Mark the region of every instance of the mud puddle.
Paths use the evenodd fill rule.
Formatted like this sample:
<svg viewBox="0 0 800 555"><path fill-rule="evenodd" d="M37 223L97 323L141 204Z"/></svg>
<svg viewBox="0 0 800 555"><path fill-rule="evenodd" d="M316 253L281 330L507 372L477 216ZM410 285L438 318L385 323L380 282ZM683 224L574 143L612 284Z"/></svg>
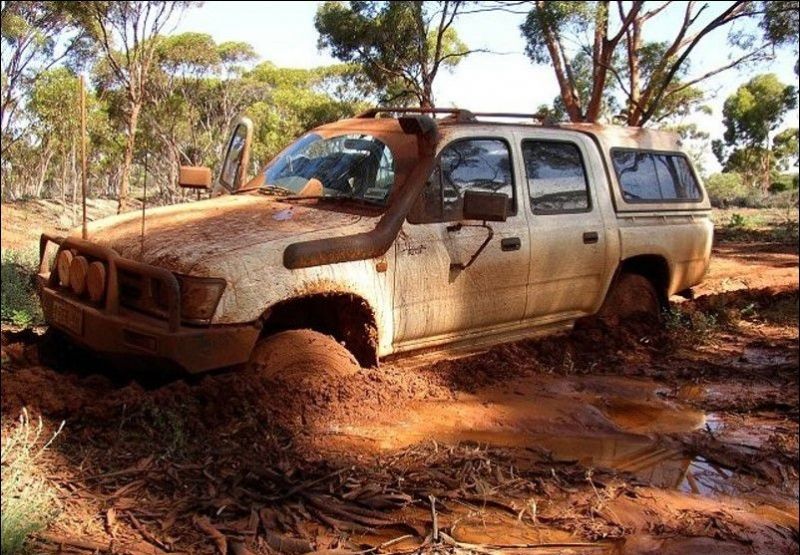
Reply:
<svg viewBox="0 0 800 555"><path fill-rule="evenodd" d="M332 444L349 446L360 452L388 452L425 442L448 444L463 442L512 449L521 467L543 457L560 462L575 462L586 468L598 468L631 474L637 483L710 498L725 497L748 500L759 506L769 507L778 522L797 521L797 478L787 474L783 488L766 486L750 475L744 474L697 454L690 454L675 437L693 433L707 433L716 439L731 435L741 449L758 450L764 440L733 433L729 415L713 413L706 414L685 404L663 401L663 388L650 380L592 376L550 379L546 376L535 376L521 381L512 389L490 391L480 395L462 394L452 401L422 401L411 404L399 419L394 415L347 423L334 423L324 432ZM713 388L694 387L683 390L680 396L686 398L708 397Z"/></svg>

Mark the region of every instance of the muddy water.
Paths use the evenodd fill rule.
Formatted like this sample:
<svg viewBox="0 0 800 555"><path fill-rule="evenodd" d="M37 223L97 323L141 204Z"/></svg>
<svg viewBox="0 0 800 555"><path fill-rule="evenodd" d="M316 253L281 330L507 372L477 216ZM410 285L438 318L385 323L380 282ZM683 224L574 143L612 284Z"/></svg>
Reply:
<svg viewBox="0 0 800 555"><path fill-rule="evenodd" d="M555 459L579 461L587 467L608 467L633 473L650 482L663 487L679 488L685 481L685 475L692 461L677 451L663 445L655 436L659 434L687 432L701 428L707 423L703 412L664 402L658 398L656 386L650 381L614 378L603 380L592 377L570 379L535 376L517 384L512 391L493 391L480 395L462 395L454 401L422 401L410 407L398 421L395 415L382 420L335 426L328 430L382 451L400 448L426 440L448 442L469 441L507 447L540 448L550 452Z"/></svg>
<svg viewBox="0 0 800 555"><path fill-rule="evenodd" d="M401 416L389 415L382 419L333 425L328 431L338 438L372 451L388 451L431 440L447 443L467 441L519 449L530 457L539 456L528 449L546 450L556 460L577 461L588 468L609 468L633 474L642 482L688 494L709 497L725 496L745 499L769 512L775 522L797 522L797 479L790 479L782 491L768 491L748 476L741 476L701 457L690 457L663 435L688 433L700 429L708 429L713 434L723 433L724 418L716 414L707 415L684 404L666 402L658 385L651 381L616 377L552 377L537 375L516 383L512 390L495 390L475 395L463 394L451 401L421 401L408 408ZM716 393L705 389L687 390L678 395L684 398L707 397Z"/></svg>

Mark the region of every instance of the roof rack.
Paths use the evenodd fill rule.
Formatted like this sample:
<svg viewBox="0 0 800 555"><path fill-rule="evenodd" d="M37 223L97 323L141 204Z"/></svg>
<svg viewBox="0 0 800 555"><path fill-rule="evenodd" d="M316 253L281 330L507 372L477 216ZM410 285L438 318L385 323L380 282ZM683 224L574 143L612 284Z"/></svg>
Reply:
<svg viewBox="0 0 800 555"><path fill-rule="evenodd" d="M472 116L481 117L508 118L523 119L531 119L535 121L543 122L547 120L548 116L542 114L520 113L498 112L474 112Z"/></svg>
<svg viewBox="0 0 800 555"><path fill-rule="evenodd" d="M459 121L474 121L474 115L468 110L457 108L433 108L381 107L369 109L357 116L359 118L373 118L380 114L385 113L410 114L448 114L454 117Z"/></svg>
<svg viewBox="0 0 800 555"><path fill-rule="evenodd" d="M413 108L401 107L397 108L389 107L382 107L380 108L372 108L358 115L357 118L373 118L380 114L388 113L405 114L447 114L454 118L459 122L477 122L479 117L530 119L545 125L551 123L551 119L547 115L524 113L492 112L473 112L469 110L458 108Z"/></svg>

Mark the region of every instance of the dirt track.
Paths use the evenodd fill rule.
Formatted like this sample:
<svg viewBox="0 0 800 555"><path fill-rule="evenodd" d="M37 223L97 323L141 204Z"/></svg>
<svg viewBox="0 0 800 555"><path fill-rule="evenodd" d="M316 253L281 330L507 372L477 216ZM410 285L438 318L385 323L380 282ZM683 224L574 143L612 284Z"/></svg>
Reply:
<svg viewBox="0 0 800 555"><path fill-rule="evenodd" d="M36 546L43 553L87 543L101 550L134 553L184 552L291 553L337 548L355 551L382 546L380 552L409 552L424 544L429 550L528 553L796 553L798 544L798 260L796 247L727 243L719 247L699 300L680 303L682 317L663 329L643 324L628 330L583 326L568 336L505 346L460 360L397 363L363 371L355 378L279 383L245 372L156 385L108 379L94 363L72 359L73 368L58 372L39 365L33 338L4 334L2 409L4 431L23 405L42 415L52 429L64 418L66 426L46 458L47 472L58 486L65 509Z"/></svg>

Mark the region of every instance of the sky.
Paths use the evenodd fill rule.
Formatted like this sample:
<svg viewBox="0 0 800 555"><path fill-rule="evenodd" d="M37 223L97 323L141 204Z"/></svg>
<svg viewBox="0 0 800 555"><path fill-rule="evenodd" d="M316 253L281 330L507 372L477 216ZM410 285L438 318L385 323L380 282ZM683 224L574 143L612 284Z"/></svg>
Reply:
<svg viewBox="0 0 800 555"><path fill-rule="evenodd" d="M552 68L548 65L534 65L524 54L525 43L518 29L524 15L493 12L462 16L455 25L460 38L471 48L487 49L494 53L476 53L466 58L451 72L440 73L434 85L434 96L438 106L457 106L475 111L535 112L540 104L551 104L559 91ZM218 42L232 40L249 42L264 61L270 61L281 67L310 68L339 62L317 47L318 34L312 22L319 2L267 2L209 1L184 13L173 32L177 33L189 31L208 33ZM784 83L797 83L794 72L795 56L791 51L779 52L775 60L742 71L730 70L711 79L704 86L710 93L709 105L713 111L710 116L699 115L695 121L715 139L722 136L722 103L742 83L758 73L774 72ZM726 31L720 30L709 35L691 57L690 77L725 64L731 51L726 42ZM645 26L644 40L666 40L671 38L683 14L683 2L676 2ZM716 171L720 168L710 152L705 160L708 171ZM787 124L797 121L798 114L796 110L787 116ZM702 17L712 17L716 7L712 6Z"/></svg>

